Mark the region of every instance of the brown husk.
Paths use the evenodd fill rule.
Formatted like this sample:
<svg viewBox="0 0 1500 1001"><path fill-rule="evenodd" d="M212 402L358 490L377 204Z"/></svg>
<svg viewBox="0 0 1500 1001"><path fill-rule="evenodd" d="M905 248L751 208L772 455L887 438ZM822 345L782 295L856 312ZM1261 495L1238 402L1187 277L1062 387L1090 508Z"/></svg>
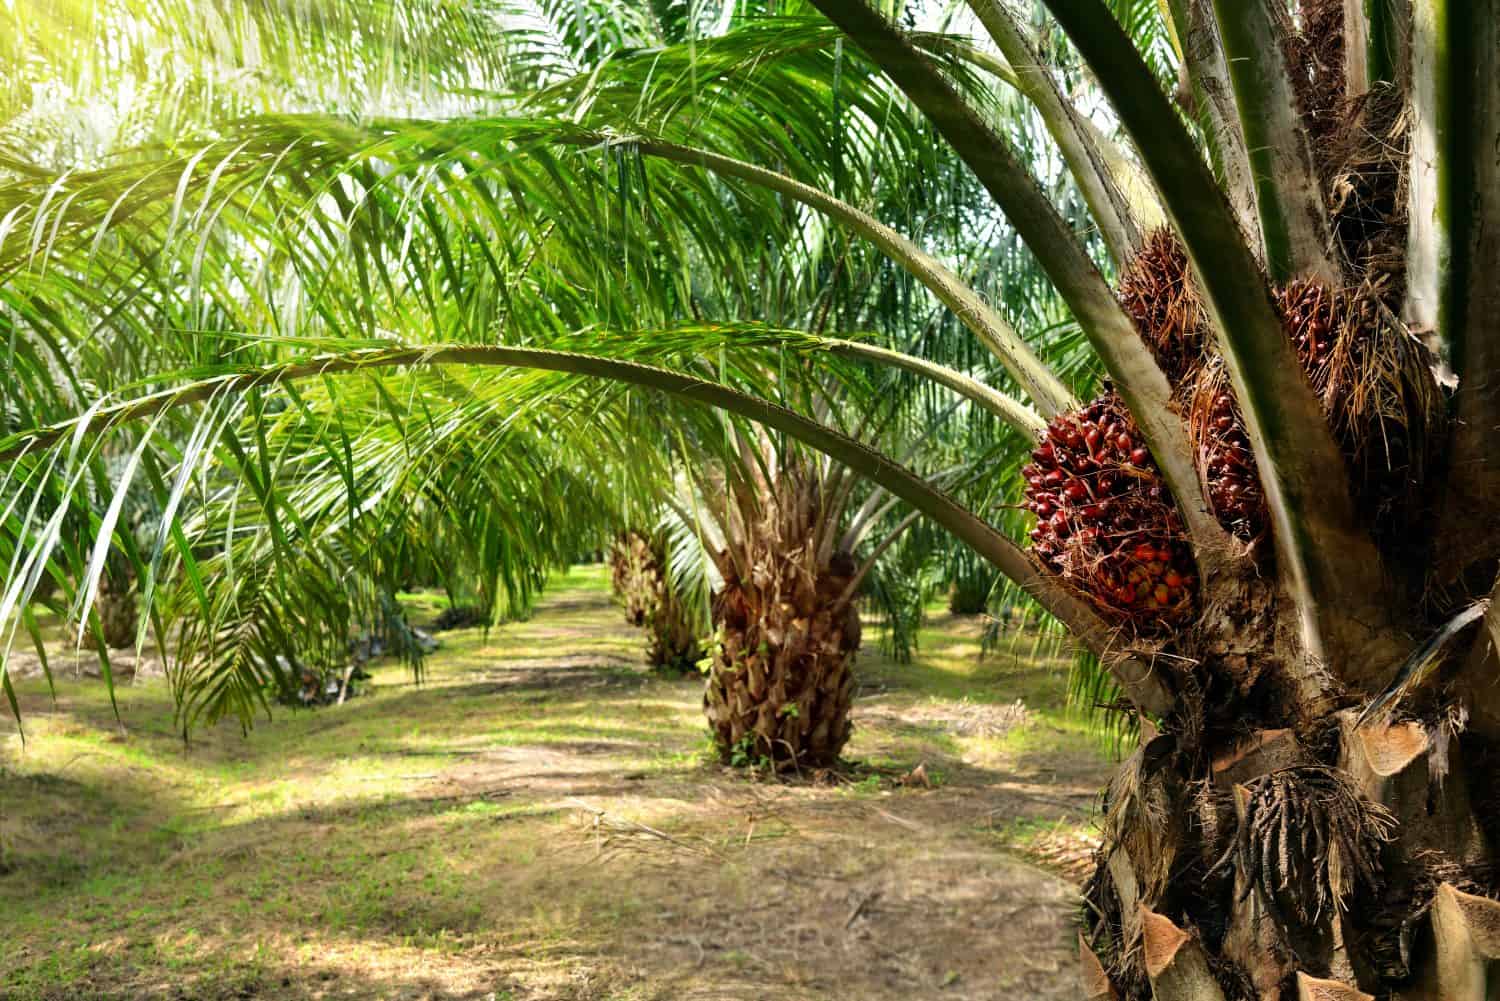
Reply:
<svg viewBox="0 0 1500 1001"><path fill-rule="evenodd" d="M1432 372L1430 353L1383 304L1377 288L1332 291L1309 280L1289 285L1278 297L1284 323L1348 462L1352 488L1360 508L1373 520L1376 535L1387 539L1411 525L1422 509L1422 489L1445 421L1443 399Z"/></svg>

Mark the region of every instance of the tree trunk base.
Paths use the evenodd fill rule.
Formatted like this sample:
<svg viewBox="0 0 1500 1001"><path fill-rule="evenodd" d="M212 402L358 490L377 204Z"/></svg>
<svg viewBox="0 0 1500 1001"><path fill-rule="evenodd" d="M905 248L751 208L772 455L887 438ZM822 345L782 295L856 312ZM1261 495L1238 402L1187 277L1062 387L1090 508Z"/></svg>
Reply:
<svg viewBox="0 0 1500 1001"><path fill-rule="evenodd" d="M768 765L775 770L834 766L853 729L849 717L855 686L853 666L861 635L858 613L852 604L838 602L851 576L827 570L815 577L806 573L764 574L761 583L730 580L714 599L714 617L718 631L703 705L722 760L735 765Z"/></svg>

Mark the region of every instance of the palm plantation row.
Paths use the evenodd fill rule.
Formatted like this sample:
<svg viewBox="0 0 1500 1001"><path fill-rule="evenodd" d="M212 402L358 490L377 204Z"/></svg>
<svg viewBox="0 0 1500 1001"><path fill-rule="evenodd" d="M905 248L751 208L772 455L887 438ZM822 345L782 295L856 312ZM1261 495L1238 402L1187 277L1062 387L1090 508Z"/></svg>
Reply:
<svg viewBox="0 0 1500 1001"><path fill-rule="evenodd" d="M707 712L721 747L797 762L835 761L845 738L862 590L900 614L913 561L983 559L1078 646L1087 688L1139 723L1143 740L1110 787L1080 950L1087 997L1488 997L1496 956L1494 759L1500 570L1500 302L1500 42L1493 3L1174 0L1156 5L1059 0L1037 10L972 0L957 19L867 0L692 6L392 7L384 59L328 41L342 30L367 41L352 12L303 25L279 9L232 11L189 74L256 62L254 94L222 87L212 101L146 99L114 156L92 156L48 135L44 108L20 107L0 137L9 151L0 163L0 290L9 339L2 624L35 633L32 598L49 590L85 632L101 628L94 595L136 577L187 727L228 714L248 720L298 657L331 659L419 560L477 582L490 605L523 607L548 570L620 531L676 524L684 561L648 535L645 555L713 583ZM16 80L84 61L6 55ZM200 13L163 4L140 27ZM137 503L153 511L147 530L128 532Z"/></svg>

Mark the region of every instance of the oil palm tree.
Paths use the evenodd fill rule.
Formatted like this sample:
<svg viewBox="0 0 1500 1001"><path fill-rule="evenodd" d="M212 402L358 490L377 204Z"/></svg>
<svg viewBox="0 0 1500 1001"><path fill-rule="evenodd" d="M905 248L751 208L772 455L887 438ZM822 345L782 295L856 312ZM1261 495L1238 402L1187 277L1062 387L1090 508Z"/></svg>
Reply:
<svg viewBox="0 0 1500 1001"><path fill-rule="evenodd" d="M626 529L617 534L607 554L611 572L611 588L615 598L623 607L626 623L637 626L646 625L646 605L651 600L650 595L659 585L659 548L653 546L647 535L634 529Z"/></svg>
<svg viewBox="0 0 1500 1001"><path fill-rule="evenodd" d="M716 571L711 604L712 636L709 642L704 708L716 748L725 762L794 770L835 766L852 732L850 714L857 689L855 662L862 640L860 597L863 585L885 555L915 521L915 514L898 510L898 500L880 489L861 491L846 471L798 448L778 448L768 436L740 444L740 451L755 455L735 479L698 476L698 534ZM884 610L896 626L904 607Z"/></svg>
<svg viewBox="0 0 1500 1001"><path fill-rule="evenodd" d="M256 388L277 395L339 378L371 388L452 372L464 391L431 385L421 408L565 409L609 420L633 391L656 394L656 422L701 422L703 405L796 439L878 484L969 546L1056 618L1111 673L1147 737L1111 786L1082 949L1086 996L1144 998L1345 997L1482 998L1496 990L1494 839L1500 814L1485 778L1500 729L1493 677L1500 651L1500 435L1499 284L1500 17L1493 0L1367 3L1171 0L1159 5L1050 0L1041 22L996 0L968 0L974 36L932 31L871 0L817 0L770 15L756 7L650 51L602 51L460 120L259 120L178 155L73 176L23 168L0 195L0 267L17 343L5 506L10 568L0 622L11 621L61 543L54 528L101 428L134 437L141 456L167 425L191 436L214 406ZM953 313L998 366L973 364L949 337L938 347L701 322L779 265L743 251L788 217L878 249ZM937 139L989 196L1081 331L1110 385L1099 395L1046 362L1052 351L1016 330L1014 303L986 299L956 269L943 232L865 211L859 186L886 157L930 155ZM1027 543L857 435L817 395L835 369L855 380L870 366L896 366L992 413L1034 454L1009 490L1037 518ZM107 303L115 341L139 340L130 381L111 372L75 317ZM41 332L86 364L90 384L58 386ZM393 409L404 436L458 441L446 422ZM158 334L160 313L185 310L184 330L240 331L240 342ZM306 424L349 434L323 399L307 403ZM197 468L222 451L201 448L162 467ZM1050 146L1026 150L1020 121L1044 130ZM580 379L623 385L579 401ZM266 415L244 411L247 433L269 427ZM107 509L97 520L105 546L117 520ZM954 227L971 237L984 218L975 213ZM243 459L222 475L254 477Z"/></svg>
<svg viewBox="0 0 1500 1001"><path fill-rule="evenodd" d="M650 666L680 673L695 670L702 654L699 638L702 616L696 616L682 585L673 572L666 533L660 530L637 531L627 530L616 535L609 552L612 588L624 608L626 622L645 629L647 639L646 660Z"/></svg>

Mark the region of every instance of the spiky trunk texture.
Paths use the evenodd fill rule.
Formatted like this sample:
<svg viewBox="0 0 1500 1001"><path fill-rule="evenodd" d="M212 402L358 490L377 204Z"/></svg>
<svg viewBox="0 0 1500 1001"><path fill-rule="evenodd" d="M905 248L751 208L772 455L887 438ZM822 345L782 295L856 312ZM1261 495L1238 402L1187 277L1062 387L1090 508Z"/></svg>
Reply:
<svg viewBox="0 0 1500 1001"><path fill-rule="evenodd" d="M646 595L650 587L648 580L648 563L655 561L649 543L643 535L634 531L624 531L617 536L610 550L611 580L612 593L623 607L626 620L630 625L641 626L645 624Z"/></svg>
<svg viewBox="0 0 1500 1001"><path fill-rule="evenodd" d="M849 716L856 684L853 668L862 633L858 614L846 591L857 570L849 553L822 554L828 513L820 502L817 478L783 475L757 517L748 521L743 539L719 559L725 582L712 601L716 631L712 664L704 699L705 710L718 750L725 761L742 764L768 761L776 768L826 767L835 764L852 731Z"/></svg>
<svg viewBox="0 0 1500 1001"><path fill-rule="evenodd" d="M693 669L702 656L697 630L688 609L671 581L662 541L631 531L620 534L611 550L612 583L613 591L624 606L627 622L645 628L647 635L647 662L652 666L672 671L685 672Z"/></svg>
<svg viewBox="0 0 1500 1001"><path fill-rule="evenodd" d="M1387 562L1385 588L1371 597L1368 635L1323 662L1302 650L1296 609L1274 581L1266 506L1234 396L1203 335L1202 314L1178 249L1154 239L1120 283L1122 300L1176 386L1214 514L1248 549L1237 570L1206 579L1191 619L1149 642L1126 620L1121 628L1146 657L1154 653L1179 706L1144 736L1107 791L1097 868L1086 888L1081 958L1085 997L1121 1001L1330 1001L1364 999L1471 1001L1500 997L1500 789L1492 777L1500 760L1500 690L1495 649L1476 639L1472 600L1495 585L1494 549L1475 539L1467 580L1433 567L1433 473L1454 460L1446 451L1445 405L1419 343L1395 321L1404 295L1406 117L1399 92L1389 87L1344 100L1338 38L1343 12L1362 10L1358 0L1303 0L1296 51L1303 115L1314 138L1332 229L1345 269L1342 289L1296 279L1275 290L1284 325L1344 455L1354 502ZM1451 647L1408 657L1422 637L1448 634ZM1489 317L1486 337L1500 339L1500 318ZM1493 496L1483 516L1499 524Z"/></svg>
<svg viewBox="0 0 1500 1001"><path fill-rule="evenodd" d="M665 670L685 673L694 669L703 655L697 629L688 610L677 591L665 573L657 573L657 586L648 592L645 607L645 625L648 640L647 659L651 665Z"/></svg>
<svg viewBox="0 0 1500 1001"><path fill-rule="evenodd" d="M1500 810L1490 773L1497 759L1492 743L1461 731L1463 720L1451 717L1356 728L1352 709L1283 727L1236 729L1222 721L1203 735L1213 743L1193 746L1180 734L1154 735L1127 761L1108 792L1099 867L1086 889L1085 975L1098 960L1115 997L1169 1001L1314 997L1485 998L1495 994L1460 990L1453 979L1434 979L1432 967L1471 963L1453 958L1483 940L1469 972L1482 987L1500 935L1500 903L1495 902L1493 839ZM1450 928L1426 919L1446 899L1456 915ZM1189 970L1202 960L1212 975L1210 990ZM1180 935L1193 946L1186 955L1176 953Z"/></svg>

